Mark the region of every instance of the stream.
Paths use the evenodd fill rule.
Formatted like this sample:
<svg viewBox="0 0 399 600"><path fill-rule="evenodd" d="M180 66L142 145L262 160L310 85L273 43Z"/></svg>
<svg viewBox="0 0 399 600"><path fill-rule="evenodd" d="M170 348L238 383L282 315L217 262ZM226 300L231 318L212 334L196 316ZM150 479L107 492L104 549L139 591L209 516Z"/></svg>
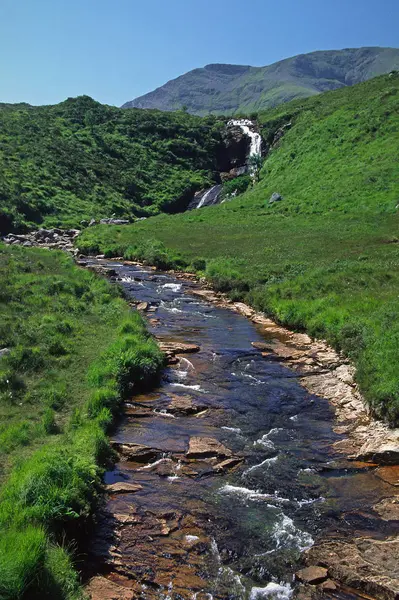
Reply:
<svg viewBox="0 0 399 600"><path fill-rule="evenodd" d="M178 354L175 363L166 368L160 386L149 393L134 396L126 403L124 416L111 441L120 452L121 460L106 475L106 483L114 486L99 520L90 558L108 580L130 591L130 598L174 600L182 599L283 600L291 598L295 590L294 573L302 566L300 554L320 538L350 538L356 535L387 536L386 525L372 513L371 506L385 496L384 483L368 467L349 462L331 447L340 437L333 431L334 412L327 400L311 395L299 384L297 375L272 357L265 356L251 344L268 340L261 327L231 310L215 306L195 294L198 284L148 269L102 260L100 264L113 269L128 298L149 304L146 316L150 332L160 341L197 344L200 351L187 354ZM356 592L338 589L323 596L342 599L357 598Z"/></svg>

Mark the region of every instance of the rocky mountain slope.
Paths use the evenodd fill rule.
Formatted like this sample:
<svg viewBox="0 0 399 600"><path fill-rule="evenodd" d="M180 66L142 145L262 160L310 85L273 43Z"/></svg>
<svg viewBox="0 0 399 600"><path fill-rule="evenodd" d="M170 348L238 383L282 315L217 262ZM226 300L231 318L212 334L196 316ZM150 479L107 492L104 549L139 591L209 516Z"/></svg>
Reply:
<svg viewBox="0 0 399 600"><path fill-rule="evenodd" d="M171 81L151 92L124 104L122 108L155 108L167 111L177 110L186 107L190 113L201 115L210 114L222 114L247 113L266 109L296 98L308 97L326 91L358 83L399 68L399 49L372 47L332 51L321 51L300 55L263 67L258 67L223 64L212 64L191 71Z"/></svg>

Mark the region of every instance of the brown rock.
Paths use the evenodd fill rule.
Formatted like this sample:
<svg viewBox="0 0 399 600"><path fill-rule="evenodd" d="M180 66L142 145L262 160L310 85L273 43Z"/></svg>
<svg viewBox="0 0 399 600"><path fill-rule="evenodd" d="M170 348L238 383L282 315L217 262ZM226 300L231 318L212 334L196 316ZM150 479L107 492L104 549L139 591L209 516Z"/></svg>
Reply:
<svg viewBox="0 0 399 600"><path fill-rule="evenodd" d="M310 566L299 571L295 575L295 577L298 581L314 585L322 583L326 580L328 576L328 572L326 568L317 566Z"/></svg>
<svg viewBox="0 0 399 600"><path fill-rule="evenodd" d="M387 521L394 520L399 520L399 497L393 497L391 498L386 498L382 500L377 504L373 508L380 516L383 519Z"/></svg>
<svg viewBox="0 0 399 600"><path fill-rule="evenodd" d="M376 470L375 474L381 479L386 482L395 487L399 486L399 465L391 466L382 467Z"/></svg>
<svg viewBox="0 0 399 600"><path fill-rule="evenodd" d="M96 576L91 579L85 590L91 600L133 600L134 596L134 592L115 583L101 576Z"/></svg>
<svg viewBox="0 0 399 600"><path fill-rule="evenodd" d="M162 351L173 355L177 354L194 353L199 351L201 347L196 344L186 343L182 342L164 341L159 341L159 346Z"/></svg>
<svg viewBox="0 0 399 600"><path fill-rule="evenodd" d="M127 482L115 482L117 483L110 484L106 486L106 490L110 493L114 494L129 493L134 493L141 490L142 486L138 484L135 484Z"/></svg>
<svg viewBox="0 0 399 600"><path fill-rule="evenodd" d="M149 309L149 305L150 306L148 302L140 302L140 303L136 305L137 310L144 312L145 312Z"/></svg>
<svg viewBox="0 0 399 600"><path fill-rule="evenodd" d="M131 460L137 462L148 462L156 458L162 454L161 451L150 447L138 444L123 444L116 442L112 442L112 447L126 460Z"/></svg>
<svg viewBox="0 0 399 600"><path fill-rule="evenodd" d="M231 469L232 469L240 464L243 460L243 458L239 457L233 457L225 460L218 464L214 467L214 470L218 472L225 471Z"/></svg>
<svg viewBox="0 0 399 600"><path fill-rule="evenodd" d="M217 440L213 438L203 437L191 437L189 444L189 449L187 453L187 458L196 458L219 457L223 457L227 458L232 456L232 452L221 443Z"/></svg>
<svg viewBox="0 0 399 600"><path fill-rule="evenodd" d="M186 415L198 413L206 408L206 405L196 404L195 401L189 396L183 396L173 395L172 400L168 406L168 412L175 414L179 414Z"/></svg>
<svg viewBox="0 0 399 600"><path fill-rule="evenodd" d="M321 586L320 586L323 591L333 591L337 590L337 585L331 579L327 579L326 581L321 584Z"/></svg>

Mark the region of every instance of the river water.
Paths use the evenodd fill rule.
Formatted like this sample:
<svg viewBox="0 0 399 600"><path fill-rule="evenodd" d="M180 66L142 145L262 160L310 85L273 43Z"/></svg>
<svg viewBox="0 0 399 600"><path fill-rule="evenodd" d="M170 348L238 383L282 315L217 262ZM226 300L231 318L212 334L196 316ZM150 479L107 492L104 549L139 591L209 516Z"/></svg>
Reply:
<svg viewBox="0 0 399 600"><path fill-rule="evenodd" d="M331 448L340 437L333 432L334 414L327 400L309 394L299 383L296 375L272 357L264 357L250 342L265 342L265 333L249 320L230 310L215 306L195 295L197 284L147 269L102 261L104 265L112 267L127 296L151 305L146 315L150 331L160 340L198 344L199 352L179 356L177 363L166 368L160 386L150 393L133 397L126 405L125 415L113 438L114 444L147 446L151 451L136 458L122 459L106 476L106 483L138 483L138 489L111 495L100 521L92 551L98 567L110 580L129 589L135 598L255 600L265 598L284 600L293 597L293 574L301 565L301 552L315 543L320 535L345 538L358 534L385 535L383 522L378 520L369 508L384 496L383 484L371 470L349 462ZM215 439L223 446L212 445L208 452L190 447L190 442L208 443ZM353 598L350 592L336 591L330 598Z"/></svg>

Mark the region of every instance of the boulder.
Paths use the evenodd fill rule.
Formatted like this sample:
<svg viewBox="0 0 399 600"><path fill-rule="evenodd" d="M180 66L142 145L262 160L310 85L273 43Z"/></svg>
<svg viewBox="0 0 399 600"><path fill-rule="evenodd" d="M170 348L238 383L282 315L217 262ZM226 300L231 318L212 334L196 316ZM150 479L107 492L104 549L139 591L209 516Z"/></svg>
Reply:
<svg viewBox="0 0 399 600"><path fill-rule="evenodd" d="M89 227L93 226L97 224L97 221L95 219L91 219L88 224L88 228Z"/></svg>
<svg viewBox="0 0 399 600"><path fill-rule="evenodd" d="M326 568L317 566L309 566L297 572L295 575L296 580L306 584L316 585L322 583L327 580L328 576L328 572Z"/></svg>
<svg viewBox="0 0 399 600"><path fill-rule="evenodd" d="M269 200L269 204L272 204L279 201L283 200L283 196L276 192L274 192L270 198Z"/></svg>
<svg viewBox="0 0 399 600"><path fill-rule="evenodd" d="M0 349L0 358L9 354L12 351L8 348L2 348L4 349Z"/></svg>
<svg viewBox="0 0 399 600"><path fill-rule="evenodd" d="M145 312L149 309L150 306L148 302L141 302L136 305L137 310Z"/></svg>

